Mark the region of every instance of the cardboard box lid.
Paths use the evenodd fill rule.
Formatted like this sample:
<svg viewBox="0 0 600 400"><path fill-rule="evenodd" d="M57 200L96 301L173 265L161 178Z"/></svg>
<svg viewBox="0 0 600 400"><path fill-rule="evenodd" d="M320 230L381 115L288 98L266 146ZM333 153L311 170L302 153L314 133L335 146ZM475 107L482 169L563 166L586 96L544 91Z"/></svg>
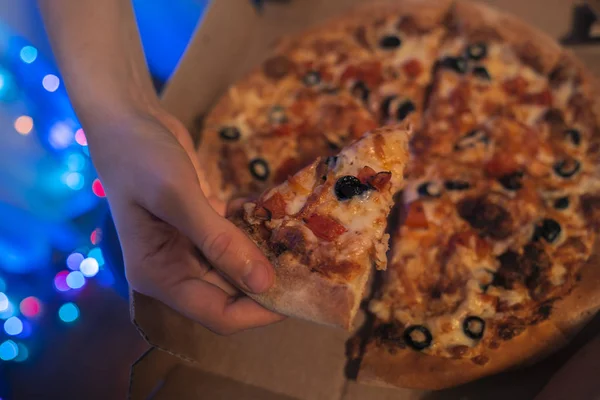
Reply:
<svg viewBox="0 0 600 400"><path fill-rule="evenodd" d="M258 388L280 395L300 399L390 399L437 398L426 392L365 387L345 380L344 373L345 360L344 345L347 335L339 330L323 327L297 320L288 320L276 325L226 337L217 336L153 299L134 292L132 298L132 318L149 343L194 363L195 370L240 382L243 389ZM276 39L282 34L296 32L342 11L362 0L299 0L267 2L263 11L258 14L250 1L221 0L213 2L205 14L176 71L163 92L163 105L192 130L198 115L205 113L228 86L265 58ZM567 0L554 0L549 7L547 0L514 0L496 1L488 0L492 5L514 12L555 37L567 33L569 26L571 2ZM172 356L153 350L134 366L132 398L140 398L133 394L160 390L150 384L140 389L137 384L140 377L167 376L176 368ZM483 387L504 389L509 378L492 377L464 387L456 392L445 392L448 398L459 398L466 393L482 394ZM593 70L598 71L600 64L600 51L595 48L584 48L578 52ZM549 375L541 374L532 389L511 392L513 399L526 398L540 388ZM180 361L187 365L171 375L178 386L193 381L187 368L192 364ZM197 379L200 385L208 381L203 377ZM147 367L153 363L167 366ZM217 386L232 382L218 381ZM519 373L511 375L518 379Z"/></svg>

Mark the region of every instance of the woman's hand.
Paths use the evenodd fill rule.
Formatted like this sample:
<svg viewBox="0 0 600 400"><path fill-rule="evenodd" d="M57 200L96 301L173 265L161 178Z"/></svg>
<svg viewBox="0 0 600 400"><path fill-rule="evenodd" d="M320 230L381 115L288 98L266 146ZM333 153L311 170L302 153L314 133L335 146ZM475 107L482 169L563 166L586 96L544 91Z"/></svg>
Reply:
<svg viewBox="0 0 600 400"><path fill-rule="evenodd" d="M278 321L283 317L266 310L240 292L235 286L257 294L267 290L273 282L272 266L254 244L230 222L222 217L226 206L213 198L202 177L201 169L188 132L175 118L160 110L155 112L143 112L117 120L106 121L85 127L92 157L105 189L123 250L127 278L133 289L159 300L217 333L225 334Z"/></svg>

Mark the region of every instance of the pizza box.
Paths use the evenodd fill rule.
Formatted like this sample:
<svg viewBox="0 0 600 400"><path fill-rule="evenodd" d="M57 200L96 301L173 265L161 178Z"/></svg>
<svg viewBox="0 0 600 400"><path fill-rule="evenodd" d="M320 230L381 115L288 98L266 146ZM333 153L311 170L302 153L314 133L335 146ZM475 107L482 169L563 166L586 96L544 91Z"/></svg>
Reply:
<svg viewBox="0 0 600 400"><path fill-rule="evenodd" d="M351 379L352 369L346 365L345 344L349 334L341 330L292 319L267 327L251 330L226 337L216 335L152 298L134 292L131 296L131 318L142 335L153 347L132 366L130 399L139 399L341 399L345 400L376 399L532 399L575 351L600 331L600 319L596 318L565 348L541 363L480 380L457 388L436 392L374 387L358 384ZM202 117L227 87L264 59L275 42L282 35L300 31L362 1L360 0L266 0L259 10L248 0L221 0L212 2L199 25L175 73L163 92L163 105L194 133L198 132ZM572 2L568 0L505 0L488 3L517 15L556 38L569 31ZM586 374L576 374L576 379L570 379L573 398L584 399L575 392L597 384L593 368ZM600 71L600 47L587 47L575 50L594 72ZM596 362L596 377L600 368Z"/></svg>

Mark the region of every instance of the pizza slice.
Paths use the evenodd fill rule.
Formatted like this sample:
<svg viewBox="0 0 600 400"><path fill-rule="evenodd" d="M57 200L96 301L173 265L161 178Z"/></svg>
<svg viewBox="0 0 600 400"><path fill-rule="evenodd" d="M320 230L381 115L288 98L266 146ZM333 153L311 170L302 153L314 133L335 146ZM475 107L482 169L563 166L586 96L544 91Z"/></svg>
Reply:
<svg viewBox="0 0 600 400"><path fill-rule="evenodd" d="M350 328L363 296L372 268L385 269L389 236L386 232L387 218L393 204L393 195L402 187L404 169L408 156L408 142L411 130L407 125L375 129L342 150L337 156L318 159L278 186L266 191L255 201L247 202L229 218L249 235L275 266L275 285L265 293L258 295L250 294L257 302L274 311L324 324Z"/></svg>

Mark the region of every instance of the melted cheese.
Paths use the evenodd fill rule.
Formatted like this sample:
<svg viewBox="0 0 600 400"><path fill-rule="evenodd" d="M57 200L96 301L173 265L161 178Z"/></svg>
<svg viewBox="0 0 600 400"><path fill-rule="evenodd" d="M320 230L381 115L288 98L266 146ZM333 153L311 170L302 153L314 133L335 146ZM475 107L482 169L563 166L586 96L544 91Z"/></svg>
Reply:
<svg viewBox="0 0 600 400"><path fill-rule="evenodd" d="M331 210L331 215L343 224L350 230L356 232L362 232L374 229L374 224L377 219L386 214L386 210L383 209L378 197L376 193L369 191L362 195L353 198L344 202L339 203L339 205Z"/></svg>

